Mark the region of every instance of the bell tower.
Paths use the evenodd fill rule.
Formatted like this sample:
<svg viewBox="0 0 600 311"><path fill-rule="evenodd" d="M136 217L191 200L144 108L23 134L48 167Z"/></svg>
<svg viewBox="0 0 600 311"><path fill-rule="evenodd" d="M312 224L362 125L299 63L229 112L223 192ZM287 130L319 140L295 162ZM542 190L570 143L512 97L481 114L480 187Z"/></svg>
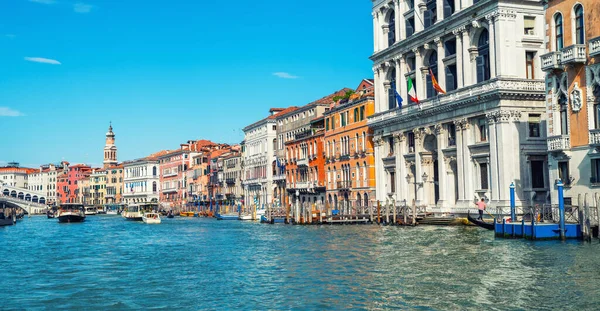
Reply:
<svg viewBox="0 0 600 311"><path fill-rule="evenodd" d="M118 164L117 159L117 148L115 145L115 135L112 126L112 121L109 126L108 132L106 134L106 143L104 149L104 159L103 163L105 169L111 166L114 166Z"/></svg>

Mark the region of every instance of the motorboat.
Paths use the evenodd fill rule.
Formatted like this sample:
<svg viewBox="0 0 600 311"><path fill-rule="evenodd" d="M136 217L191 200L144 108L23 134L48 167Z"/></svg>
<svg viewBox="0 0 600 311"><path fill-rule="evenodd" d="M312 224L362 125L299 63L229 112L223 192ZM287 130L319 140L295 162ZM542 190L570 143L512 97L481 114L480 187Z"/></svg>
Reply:
<svg viewBox="0 0 600 311"><path fill-rule="evenodd" d="M166 217L167 215L167 218L174 218L174 215L172 210L171 210L167 213Z"/></svg>
<svg viewBox="0 0 600 311"><path fill-rule="evenodd" d="M122 217L126 219L126 220L135 221L142 221L143 219L143 213L141 205L133 204L131 205L130 205L121 213Z"/></svg>
<svg viewBox="0 0 600 311"><path fill-rule="evenodd" d="M160 224L161 222L161 218L159 213L153 212L146 212L148 213L144 213L142 218L144 223L151 224Z"/></svg>
<svg viewBox="0 0 600 311"><path fill-rule="evenodd" d="M115 204L107 204L109 205L105 205L105 211L107 215L117 215L119 214L121 209L121 205Z"/></svg>
<svg viewBox="0 0 600 311"><path fill-rule="evenodd" d="M16 214L15 212L12 208L4 207L0 213L0 226L7 226L16 224Z"/></svg>
<svg viewBox="0 0 600 311"><path fill-rule="evenodd" d="M87 206L89 207L85 207L85 212L84 212L86 216L91 215L96 215L97 213L97 208L93 206Z"/></svg>
<svg viewBox="0 0 600 311"><path fill-rule="evenodd" d="M47 218L50 219L55 218L56 216L55 212L52 210L48 210L47 213Z"/></svg>
<svg viewBox="0 0 600 311"><path fill-rule="evenodd" d="M61 205L58 212L58 216L59 223L70 223L81 222L85 221L86 216L84 210L84 206L81 204L73 204L67 203Z"/></svg>
<svg viewBox="0 0 600 311"><path fill-rule="evenodd" d="M139 204L134 204L127 207L121 214L126 220L137 221L143 221L143 217L144 213L150 212L154 212L159 209L157 203L141 203Z"/></svg>
<svg viewBox="0 0 600 311"><path fill-rule="evenodd" d="M252 214L241 214L243 215L239 215L239 220L252 220L254 219Z"/></svg>
<svg viewBox="0 0 600 311"><path fill-rule="evenodd" d="M236 212L236 214L224 214L216 213L216 216L217 220L239 220L239 216Z"/></svg>

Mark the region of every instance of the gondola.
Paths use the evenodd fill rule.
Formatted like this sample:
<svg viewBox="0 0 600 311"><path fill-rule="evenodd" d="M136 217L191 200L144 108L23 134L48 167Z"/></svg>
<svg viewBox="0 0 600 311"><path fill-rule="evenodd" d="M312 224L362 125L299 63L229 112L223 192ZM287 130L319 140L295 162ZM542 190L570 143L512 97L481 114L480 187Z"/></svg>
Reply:
<svg viewBox="0 0 600 311"><path fill-rule="evenodd" d="M467 217L470 222L476 225L489 230L494 230L494 222L490 223L483 221L477 220L471 217L470 215L470 211L468 211L468 213Z"/></svg>

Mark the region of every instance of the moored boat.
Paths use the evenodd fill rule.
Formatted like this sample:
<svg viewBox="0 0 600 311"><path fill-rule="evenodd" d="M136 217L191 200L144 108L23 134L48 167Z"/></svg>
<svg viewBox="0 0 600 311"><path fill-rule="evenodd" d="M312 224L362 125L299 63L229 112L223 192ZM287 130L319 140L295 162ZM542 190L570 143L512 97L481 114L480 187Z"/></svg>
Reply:
<svg viewBox="0 0 600 311"><path fill-rule="evenodd" d="M54 211L52 210L48 210L47 213L47 218L50 219L55 218L55 216L56 216Z"/></svg>
<svg viewBox="0 0 600 311"><path fill-rule="evenodd" d="M216 216L217 220L237 220L239 219L239 215L237 214L224 214L216 213Z"/></svg>
<svg viewBox="0 0 600 311"><path fill-rule="evenodd" d="M472 223L483 228L490 230L494 230L494 223L492 222L487 222L475 219L470 216L470 210L467 215L467 219Z"/></svg>
<svg viewBox="0 0 600 311"><path fill-rule="evenodd" d="M239 220L253 220L253 218L252 214L243 214L239 216Z"/></svg>
<svg viewBox="0 0 600 311"><path fill-rule="evenodd" d="M180 211L180 216L183 217L194 217L194 212L186 211L182 211L181 213Z"/></svg>
<svg viewBox="0 0 600 311"><path fill-rule="evenodd" d="M167 218L174 218L174 215L172 210L170 210L167 214Z"/></svg>
<svg viewBox="0 0 600 311"><path fill-rule="evenodd" d="M153 212L147 212L146 214L145 212L142 218L144 223L151 224L159 224L161 223L161 219L159 213Z"/></svg>
<svg viewBox="0 0 600 311"><path fill-rule="evenodd" d="M70 223L81 222L85 221L86 217L84 211L84 206L81 204L72 204L68 203L66 204L62 204L58 212L58 216L59 223Z"/></svg>
<svg viewBox="0 0 600 311"><path fill-rule="evenodd" d="M134 221L142 221L143 215L143 213L141 209L141 206L136 204L132 204L134 205L129 205L121 214L123 218L127 220Z"/></svg>
<svg viewBox="0 0 600 311"><path fill-rule="evenodd" d="M97 208L93 206L87 206L89 207L85 207L85 212L84 212L86 216L91 215L96 215L97 213Z"/></svg>
<svg viewBox="0 0 600 311"><path fill-rule="evenodd" d="M0 212L0 226L7 226L16 224L16 214L13 208L3 207Z"/></svg>

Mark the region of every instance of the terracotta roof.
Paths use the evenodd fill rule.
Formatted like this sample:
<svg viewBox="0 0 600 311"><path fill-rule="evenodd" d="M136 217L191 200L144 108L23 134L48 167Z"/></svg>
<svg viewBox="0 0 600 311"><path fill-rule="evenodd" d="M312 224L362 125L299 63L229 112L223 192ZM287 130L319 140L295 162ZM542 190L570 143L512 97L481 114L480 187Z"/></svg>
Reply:
<svg viewBox="0 0 600 311"><path fill-rule="evenodd" d="M244 131L266 120L271 120L276 118L280 116L281 115L286 114L290 112L298 109L300 107L293 106L291 107L289 107L282 110L278 113L274 115L271 115L258 121L251 124L243 128Z"/></svg>
<svg viewBox="0 0 600 311"><path fill-rule="evenodd" d="M352 89L348 88L344 88L340 90L326 96L322 98L311 103L309 104L330 104L334 102L333 99L334 97L339 96L343 96L349 91L355 91Z"/></svg>
<svg viewBox="0 0 600 311"><path fill-rule="evenodd" d="M38 169L27 168L23 167L0 167L0 172L15 172L29 174L36 172Z"/></svg>
<svg viewBox="0 0 600 311"><path fill-rule="evenodd" d="M157 152L156 152L146 157L147 159L150 158L154 159L166 154L170 152L170 150L162 150Z"/></svg>

